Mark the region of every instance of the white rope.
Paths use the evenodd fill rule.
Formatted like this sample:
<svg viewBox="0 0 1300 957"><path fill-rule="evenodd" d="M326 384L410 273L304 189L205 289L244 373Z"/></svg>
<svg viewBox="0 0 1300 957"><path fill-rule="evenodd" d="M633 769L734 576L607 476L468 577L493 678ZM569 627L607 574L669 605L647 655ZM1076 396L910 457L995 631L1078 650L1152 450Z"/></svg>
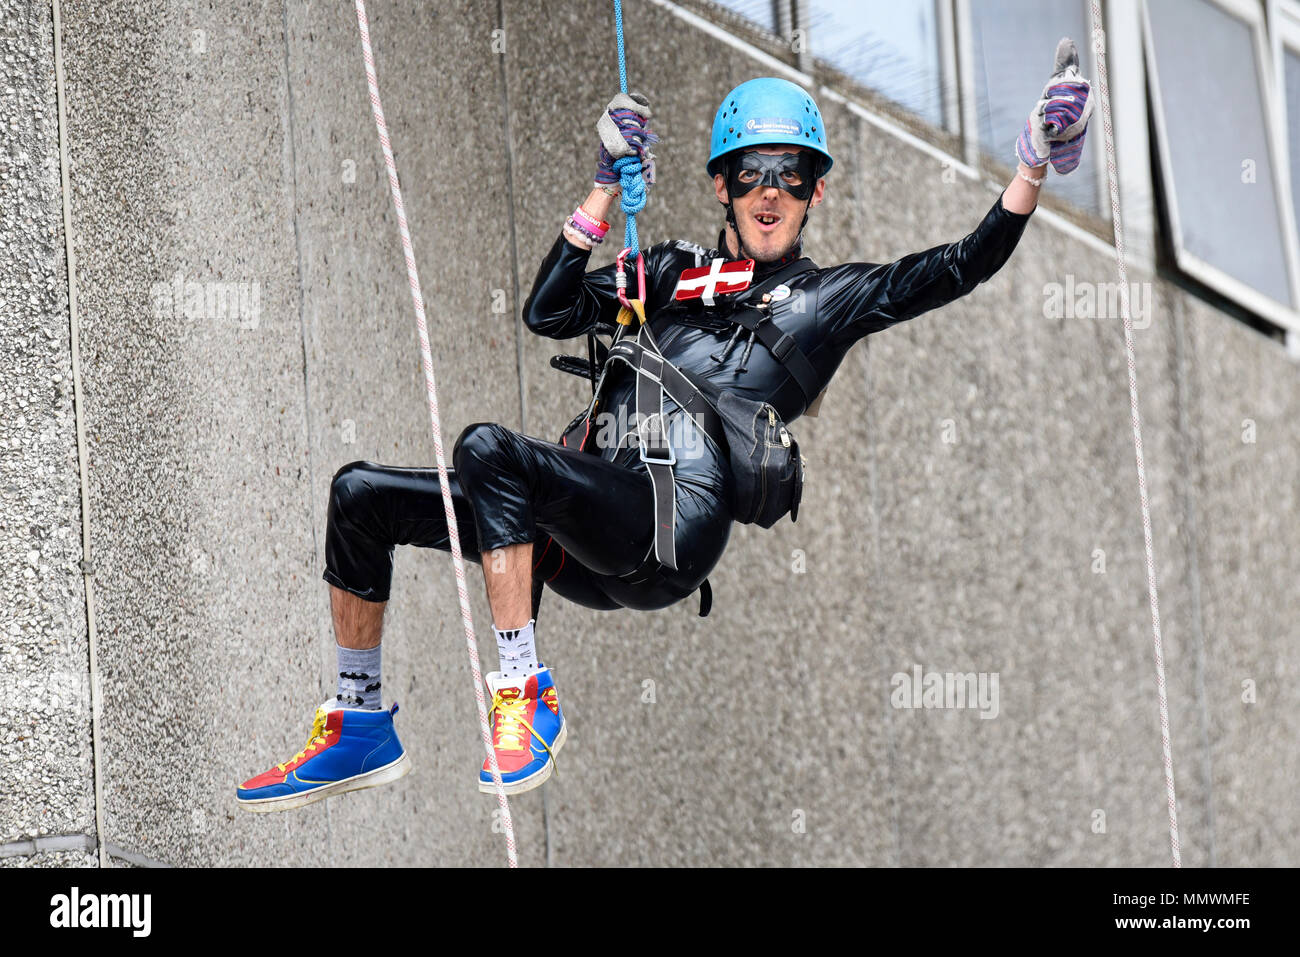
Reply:
<svg viewBox="0 0 1300 957"><path fill-rule="evenodd" d="M1145 473L1136 376L1134 344L1126 266L1123 249L1123 238L1105 54L1105 37L1098 0L1091 0L1090 9L1092 34L1097 68L1107 161L1107 168L1127 363L1131 412L1146 556L1148 589L1153 629L1158 698L1171 844L1174 867L1181 867L1180 845L1177 825L1175 789L1156 577L1151 521Z"/></svg>
<svg viewBox="0 0 1300 957"><path fill-rule="evenodd" d="M465 570L444 455L434 374L423 299L395 164L380 98L365 9L364 0L355 0L370 98L379 138L383 150L403 247L417 324L437 468L442 492L458 594L473 675L481 733L500 807L510 867L518 867L516 847L508 800L503 787L488 722L483 682L466 582Z"/></svg>
<svg viewBox="0 0 1300 957"><path fill-rule="evenodd" d="M80 317L75 249L71 208L70 165L64 64L61 39L61 3L56 0L52 3L54 52L62 206L69 309L71 361L80 494L83 556L80 565L83 576L87 624L89 697L91 713L91 737L97 850L101 868L110 866L105 836L102 755L104 739L100 723L102 705L98 664L98 637L94 586L88 468L89 459L86 439L85 402L80 359Z"/></svg>

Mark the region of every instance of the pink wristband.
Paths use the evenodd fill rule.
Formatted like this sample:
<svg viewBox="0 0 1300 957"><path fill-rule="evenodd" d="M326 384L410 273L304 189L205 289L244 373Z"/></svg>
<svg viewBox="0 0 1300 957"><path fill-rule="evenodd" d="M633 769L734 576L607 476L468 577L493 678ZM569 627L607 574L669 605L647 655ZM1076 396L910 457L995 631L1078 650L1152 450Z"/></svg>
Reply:
<svg viewBox="0 0 1300 957"><path fill-rule="evenodd" d="M577 222L585 226L602 237L605 235L610 227L609 223L598 220L589 214L579 205L575 210L573 214L573 219Z"/></svg>

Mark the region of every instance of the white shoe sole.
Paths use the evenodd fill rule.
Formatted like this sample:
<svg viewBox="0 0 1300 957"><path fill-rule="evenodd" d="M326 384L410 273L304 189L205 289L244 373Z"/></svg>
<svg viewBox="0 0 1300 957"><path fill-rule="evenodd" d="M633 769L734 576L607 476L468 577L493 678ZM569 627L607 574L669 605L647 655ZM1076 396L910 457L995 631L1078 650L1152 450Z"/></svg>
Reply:
<svg viewBox="0 0 1300 957"><path fill-rule="evenodd" d="M527 778L513 782L503 782L503 789L507 795L525 792L539 787L549 779L553 772L555 763L553 758L545 763L542 768ZM567 720L562 726L551 749L552 755L558 754L567 737ZM479 784L480 793L496 794L496 788L491 779L485 783L480 777Z"/></svg>
<svg viewBox="0 0 1300 957"><path fill-rule="evenodd" d="M247 811L257 813L284 811L299 808L330 797L349 792L377 786L398 780L410 771L410 761L405 751L397 760L380 768L307 791L295 794L254 800L237 800L238 804Z"/></svg>

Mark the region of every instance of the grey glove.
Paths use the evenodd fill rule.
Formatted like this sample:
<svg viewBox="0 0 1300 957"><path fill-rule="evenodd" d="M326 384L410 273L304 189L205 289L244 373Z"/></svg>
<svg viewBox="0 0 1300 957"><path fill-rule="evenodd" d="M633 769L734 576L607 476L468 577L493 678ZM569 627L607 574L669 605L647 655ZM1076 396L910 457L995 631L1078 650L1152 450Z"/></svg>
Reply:
<svg viewBox="0 0 1300 957"><path fill-rule="evenodd" d="M639 153L638 147L628 142L627 136L633 137L633 141L644 138L646 123L652 112L647 98L640 93L625 94L619 93L610 102L595 125L604 148L614 160Z"/></svg>
<svg viewBox="0 0 1300 957"><path fill-rule="evenodd" d="M1087 128L1094 106L1089 82L1080 75L1078 54L1075 42L1063 37L1056 50L1053 75L1044 88L1040 101L1035 106L1017 143L1017 157L1027 165L1034 167L1044 165L1050 159L1054 168L1060 173L1070 173L1078 164Z"/></svg>

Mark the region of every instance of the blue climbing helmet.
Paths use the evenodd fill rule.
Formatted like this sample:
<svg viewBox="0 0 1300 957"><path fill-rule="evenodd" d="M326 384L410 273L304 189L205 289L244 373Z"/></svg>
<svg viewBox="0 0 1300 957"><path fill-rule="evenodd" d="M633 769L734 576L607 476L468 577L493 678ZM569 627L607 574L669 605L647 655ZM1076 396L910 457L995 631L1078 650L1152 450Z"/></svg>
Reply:
<svg viewBox="0 0 1300 957"><path fill-rule="evenodd" d="M723 99L713 120L710 155L705 169L710 176L721 172L725 154L744 147L787 144L807 147L822 156L821 176L831 169L833 160L828 150L822 116L812 96L795 83L779 78L763 77L749 80L736 87Z"/></svg>

